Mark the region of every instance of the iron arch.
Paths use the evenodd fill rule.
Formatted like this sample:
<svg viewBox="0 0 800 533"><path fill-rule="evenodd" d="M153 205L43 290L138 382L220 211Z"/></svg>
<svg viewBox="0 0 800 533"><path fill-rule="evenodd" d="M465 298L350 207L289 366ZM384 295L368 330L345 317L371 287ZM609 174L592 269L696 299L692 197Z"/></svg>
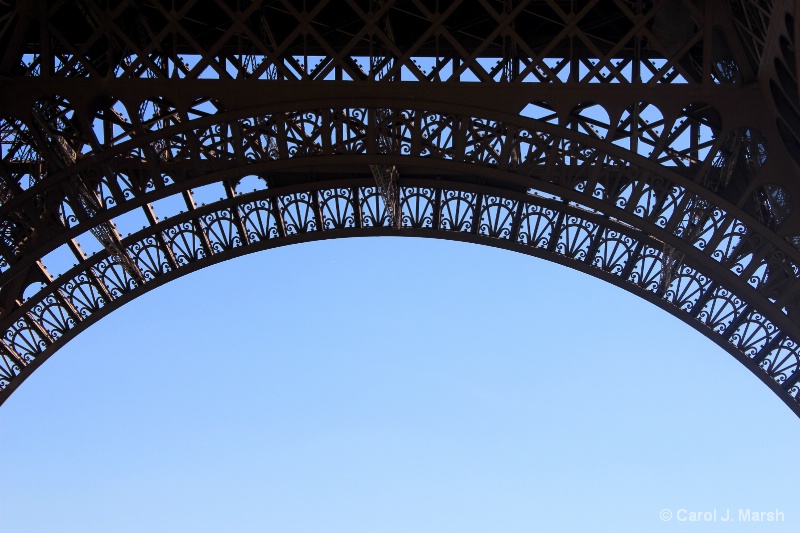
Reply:
<svg viewBox="0 0 800 533"><path fill-rule="evenodd" d="M5 213L23 212L33 202L52 202L60 208L59 231L51 231L47 240L15 242L23 250L1 275L35 288L3 322L0 400L4 400L47 358L86 327L139 295L199 268L255 251L321 239L382 235L444 238L494 246L548 259L613 283L665 309L716 342L767 384L796 414L800 415L798 293L796 251L748 214L677 169L667 168L658 159L670 142L655 140L652 158L612 144L613 130L600 138L568 127L513 115L433 102L394 99L353 107L334 99L325 103L228 111L214 102L216 112L188 113L202 98L174 107L186 120L151 131L135 130L111 146L94 145L71 166L28 188L3 207ZM116 230L116 222L132 212L144 216L146 225L91 255L81 251L80 240L87 232ZM368 169L372 166L392 166L399 170L396 204L392 207ZM57 273L48 272L45 258L58 249L69 250L80 262ZM186 211L160 220L152 206L168 198L182 198ZM214 186L222 197L198 206L193 191ZM99 202L88 209L75 185L77 175ZM379 113L394 148L387 150L376 143ZM264 185L249 193L237 189L244 178L253 177ZM670 153L669 157L693 157L688 153ZM709 140L708 152L720 144Z"/></svg>
<svg viewBox="0 0 800 533"><path fill-rule="evenodd" d="M569 7L525 2L453 2L440 10L439 2L294 2L186 2L170 6L158 0L72 3L30 0L7 7L0 17L0 310L0 403L58 348L90 324L140 294L197 268L253 251L316 239L385 234L455 239L511 249L571 266L638 294L703 332L743 363L800 416L800 224L797 145L797 64L790 52L794 41L793 2L769 7L747 0L694 3L573 3Z"/></svg>

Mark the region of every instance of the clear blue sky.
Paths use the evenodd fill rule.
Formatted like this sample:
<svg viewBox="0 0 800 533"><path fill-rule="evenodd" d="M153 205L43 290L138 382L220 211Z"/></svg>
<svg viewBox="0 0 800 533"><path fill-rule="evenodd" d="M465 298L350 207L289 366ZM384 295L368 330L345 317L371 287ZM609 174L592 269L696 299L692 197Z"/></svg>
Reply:
<svg viewBox="0 0 800 533"><path fill-rule="evenodd" d="M759 531L800 531L796 461L800 422L759 380L716 345L660 309L599 280L538 259L476 245L430 240L379 238L318 242L263 252L203 270L148 293L90 328L39 369L0 409L0 530L9 532L242 531L298 532ZM785 512L783 523L663 522L662 509L738 513L738 508Z"/></svg>

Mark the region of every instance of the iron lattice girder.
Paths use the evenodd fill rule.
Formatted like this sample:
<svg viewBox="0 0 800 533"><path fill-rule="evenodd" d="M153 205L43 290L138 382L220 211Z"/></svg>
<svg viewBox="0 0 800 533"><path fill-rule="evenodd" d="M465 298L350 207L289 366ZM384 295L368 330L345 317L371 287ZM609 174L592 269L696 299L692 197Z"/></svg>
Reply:
<svg viewBox="0 0 800 533"><path fill-rule="evenodd" d="M800 236L800 211L791 211L791 197L799 198L800 125L792 2L773 1L771 17L735 18L769 9L761 2L597 2L526 2L455 1L438 11L436 1L316 2L305 11L301 2L182 1L175 4L128 0L110 6L83 0L79 2L21 2L0 17L0 232L0 400L4 400L47 357L85 327L138 294L205 265L259 249L321 238L382 234L428 236L480 242L545 257L615 283L658 304L704 333L742 361L799 415L800 253L785 240ZM386 217L386 202L369 183L369 168L395 170L397 217ZM145 217L145 228L125 238L115 232L120 220L135 212ZM195 191L216 183L223 199L197 207ZM158 201L177 197L186 212L159 219ZM54 270L48 254L66 249L79 265ZM87 232L99 235L104 248L91 255L82 250ZM259 176L263 190L248 195L238 189L248 176Z"/></svg>
<svg viewBox="0 0 800 533"><path fill-rule="evenodd" d="M109 8L99 3L83 0L77 10L67 2L29 2L17 7L14 31L6 31L1 42L12 49L3 63L9 68L20 43L29 52L57 53L61 50L78 52L80 68L102 75L119 66L129 54L138 55L161 51L177 54L192 54L213 50L216 60L206 64L222 75L226 70L217 59L255 52L277 61L288 55L332 56L333 64L348 69L347 56L368 57L379 47L402 60L405 56L454 57L480 77L491 78L490 70L469 63L474 58L503 58L510 43L525 57L535 58L544 50L550 57L601 58L611 53L615 58L647 57L662 58L711 37L716 24L724 37L725 49L696 48L692 53L699 68L708 67L709 62L730 56L738 43L732 21L732 15L725 2L706 2L703 8L691 2L655 2L655 6L593 0L572 2L518 0L499 5L488 1L455 0L440 6L436 0L413 1L388 0L377 5L369 0L341 1L321 0L308 5L300 1L252 1L245 5L231 1L142 2L135 0L119 1ZM141 66L168 76L154 61L141 61ZM289 62L280 69L283 76L300 75ZM38 19L57 21L53 26L37 27ZM763 39L755 41L757 55L764 46ZM734 5L758 4L750 1L733 1ZM421 69L405 65L419 76ZM396 31L387 31L387 19Z"/></svg>

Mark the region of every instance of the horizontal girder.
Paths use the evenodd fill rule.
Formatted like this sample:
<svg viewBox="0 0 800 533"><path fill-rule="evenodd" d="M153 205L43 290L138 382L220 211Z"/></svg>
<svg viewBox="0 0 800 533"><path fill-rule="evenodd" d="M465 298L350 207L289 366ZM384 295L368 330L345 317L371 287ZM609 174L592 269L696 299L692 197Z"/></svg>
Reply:
<svg viewBox="0 0 800 533"><path fill-rule="evenodd" d="M300 0L238 2L229 0L166 2L118 1L108 6L92 0L74 2L26 2L16 7L14 26L5 31L0 42L8 47L4 67L12 72L20 68L12 54L28 54L34 57L26 66L58 75L142 76L143 71L154 77L188 76L259 77L274 67L276 76L288 79L334 74L355 79L383 74L391 77L405 75L422 79L446 79L463 74L485 81L497 78L504 65L496 66L497 59L514 63L509 71L515 77L554 80L561 78L582 79L584 70L597 77L626 77L625 68L672 80L678 77L693 81L749 77L745 48L739 46L731 10L724 2L675 2L606 2L595 0L568 2L520 0L502 3L486 1L390 0L378 3L366 0L304 2ZM389 70L369 63L379 49L401 60ZM434 58L436 63L426 69L407 60L421 57ZM547 57L555 60L544 64L536 60ZM206 56L198 62L190 59L194 55ZM596 60L608 58L607 64L598 65Z"/></svg>

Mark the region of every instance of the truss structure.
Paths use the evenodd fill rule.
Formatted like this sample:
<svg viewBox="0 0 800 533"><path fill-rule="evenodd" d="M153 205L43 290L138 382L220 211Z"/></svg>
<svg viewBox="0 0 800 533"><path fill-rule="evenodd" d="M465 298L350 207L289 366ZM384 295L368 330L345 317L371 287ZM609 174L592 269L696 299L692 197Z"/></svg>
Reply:
<svg viewBox="0 0 800 533"><path fill-rule="evenodd" d="M796 47L800 16L790 0L345 0L22 0L0 8L0 402L63 344L94 322L140 294L196 269L254 251L312 240L365 235L425 236L488 244L552 260L604 279L655 303L708 336L747 367L800 416L800 210L800 99Z"/></svg>

